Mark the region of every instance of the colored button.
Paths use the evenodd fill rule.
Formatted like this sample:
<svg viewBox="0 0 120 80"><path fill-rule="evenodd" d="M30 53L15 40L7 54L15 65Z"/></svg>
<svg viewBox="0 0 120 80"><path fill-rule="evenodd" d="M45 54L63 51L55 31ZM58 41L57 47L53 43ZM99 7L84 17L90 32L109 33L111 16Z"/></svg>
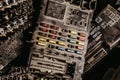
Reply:
<svg viewBox="0 0 120 80"><path fill-rule="evenodd" d="M74 45L68 44L69 49L70 48L74 48Z"/></svg>
<svg viewBox="0 0 120 80"><path fill-rule="evenodd" d="M76 42L76 40L71 40L73 39L69 40L68 41L68 42L73 43L75 44Z"/></svg>
<svg viewBox="0 0 120 80"><path fill-rule="evenodd" d="M77 32L73 31L70 31L71 34L75 34L76 36Z"/></svg>
<svg viewBox="0 0 120 80"><path fill-rule="evenodd" d="M86 34L84 33L78 33L79 36L86 37Z"/></svg>
<svg viewBox="0 0 120 80"><path fill-rule="evenodd" d="M75 48L77 49L84 50L84 46L76 46Z"/></svg>
<svg viewBox="0 0 120 80"><path fill-rule="evenodd" d="M47 32L48 32L48 29L40 27L39 29L42 31Z"/></svg>
<svg viewBox="0 0 120 80"><path fill-rule="evenodd" d="M46 46L46 43L44 42L38 42L38 45L41 46Z"/></svg>
<svg viewBox="0 0 120 80"><path fill-rule="evenodd" d="M40 25L44 27L49 28L49 24L44 23L40 23Z"/></svg>
<svg viewBox="0 0 120 80"><path fill-rule="evenodd" d="M51 25L50 27L51 29L58 30L60 28L57 26Z"/></svg>
<svg viewBox="0 0 120 80"><path fill-rule="evenodd" d="M46 33L38 32L38 35L45 37L47 37L47 34Z"/></svg>
<svg viewBox="0 0 120 80"><path fill-rule="evenodd" d="M41 37L38 39L41 41L46 42L46 39Z"/></svg>
<svg viewBox="0 0 120 80"><path fill-rule="evenodd" d="M59 33L57 31L49 30L50 33L57 35Z"/></svg>
<svg viewBox="0 0 120 80"><path fill-rule="evenodd" d="M69 35L65 33L59 33L59 35L66 37Z"/></svg>
<svg viewBox="0 0 120 80"><path fill-rule="evenodd" d="M74 52L78 54L82 54L84 53L80 50L76 50L78 51L76 51Z"/></svg>
<svg viewBox="0 0 120 80"><path fill-rule="evenodd" d="M65 43L61 42L57 42L58 45L65 46Z"/></svg>
<svg viewBox="0 0 120 80"><path fill-rule="evenodd" d="M56 49L63 51L65 50L63 47L57 46Z"/></svg>
<svg viewBox="0 0 120 80"><path fill-rule="evenodd" d="M74 50L70 49L66 49L67 52L74 53Z"/></svg>
<svg viewBox="0 0 120 80"><path fill-rule="evenodd" d="M75 35L68 35L68 37L75 39L78 37Z"/></svg>
<svg viewBox="0 0 120 80"><path fill-rule="evenodd" d="M80 41L76 43L80 45L85 45L85 42L81 41Z"/></svg>
<svg viewBox="0 0 120 80"><path fill-rule="evenodd" d="M52 44L56 44L56 42L52 40L48 40L48 42L50 42Z"/></svg>
<svg viewBox="0 0 120 80"><path fill-rule="evenodd" d="M50 45L49 43L48 48L55 48L55 46L54 45Z"/></svg>
<svg viewBox="0 0 120 80"><path fill-rule="evenodd" d="M52 35L49 35L47 36L53 39L56 39L56 36Z"/></svg>
<svg viewBox="0 0 120 80"><path fill-rule="evenodd" d="M58 40L62 41L66 41L66 38L60 37L58 37Z"/></svg>
<svg viewBox="0 0 120 80"><path fill-rule="evenodd" d="M86 38L84 37L78 37L77 39L81 41L85 41Z"/></svg>

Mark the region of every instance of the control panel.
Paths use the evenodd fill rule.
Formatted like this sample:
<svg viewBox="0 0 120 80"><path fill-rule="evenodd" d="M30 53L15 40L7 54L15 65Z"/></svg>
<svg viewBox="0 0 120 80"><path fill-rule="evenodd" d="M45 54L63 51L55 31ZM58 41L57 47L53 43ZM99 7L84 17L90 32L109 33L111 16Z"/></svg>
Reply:
<svg viewBox="0 0 120 80"><path fill-rule="evenodd" d="M70 65L71 65L75 64L72 76L75 73L78 73L79 71L79 75L82 74L84 65L84 57L86 53L88 39L89 29L91 19L91 15L92 11L90 10L83 10L78 6L70 4L69 2L56 0L44 0L43 3L41 11L40 16L38 23L38 27L36 27L36 29L33 35L33 39L34 43L32 48L31 50L30 61L29 63L30 67L30 71L34 73L33 71L52 74L70 74L70 72L66 70L69 69Z"/></svg>

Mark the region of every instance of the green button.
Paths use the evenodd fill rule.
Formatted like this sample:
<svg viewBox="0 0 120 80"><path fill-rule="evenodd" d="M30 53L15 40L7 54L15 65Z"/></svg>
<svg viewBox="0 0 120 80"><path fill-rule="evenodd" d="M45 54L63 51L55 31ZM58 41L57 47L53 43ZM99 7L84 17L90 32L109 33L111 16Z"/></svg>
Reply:
<svg viewBox="0 0 120 80"><path fill-rule="evenodd" d="M71 40L73 39L69 40L70 43L74 43L75 45L76 41L77 40Z"/></svg>
<svg viewBox="0 0 120 80"><path fill-rule="evenodd" d="M75 39L78 37L75 35L69 35L70 38Z"/></svg>

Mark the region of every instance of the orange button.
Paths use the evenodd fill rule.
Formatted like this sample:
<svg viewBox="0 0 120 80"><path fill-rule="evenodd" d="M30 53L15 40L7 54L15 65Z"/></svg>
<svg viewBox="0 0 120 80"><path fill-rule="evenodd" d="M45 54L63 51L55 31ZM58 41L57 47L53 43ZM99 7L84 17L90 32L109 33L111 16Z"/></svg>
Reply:
<svg viewBox="0 0 120 80"><path fill-rule="evenodd" d="M84 33L78 33L79 36L86 37L86 34Z"/></svg>

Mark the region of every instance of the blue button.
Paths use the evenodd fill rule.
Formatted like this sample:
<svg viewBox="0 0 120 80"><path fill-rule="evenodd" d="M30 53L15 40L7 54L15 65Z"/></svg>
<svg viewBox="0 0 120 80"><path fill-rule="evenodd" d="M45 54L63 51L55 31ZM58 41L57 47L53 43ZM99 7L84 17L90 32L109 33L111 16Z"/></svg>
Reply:
<svg viewBox="0 0 120 80"><path fill-rule="evenodd" d="M62 41L66 41L66 38L58 37L58 40Z"/></svg>
<svg viewBox="0 0 120 80"><path fill-rule="evenodd" d="M74 53L74 50L70 49L66 49L67 52Z"/></svg>
<svg viewBox="0 0 120 80"><path fill-rule="evenodd" d="M63 47L57 46L56 48L59 50L64 51L65 49Z"/></svg>
<svg viewBox="0 0 120 80"><path fill-rule="evenodd" d="M83 54L83 51L79 50L78 50L74 52L78 54Z"/></svg>

